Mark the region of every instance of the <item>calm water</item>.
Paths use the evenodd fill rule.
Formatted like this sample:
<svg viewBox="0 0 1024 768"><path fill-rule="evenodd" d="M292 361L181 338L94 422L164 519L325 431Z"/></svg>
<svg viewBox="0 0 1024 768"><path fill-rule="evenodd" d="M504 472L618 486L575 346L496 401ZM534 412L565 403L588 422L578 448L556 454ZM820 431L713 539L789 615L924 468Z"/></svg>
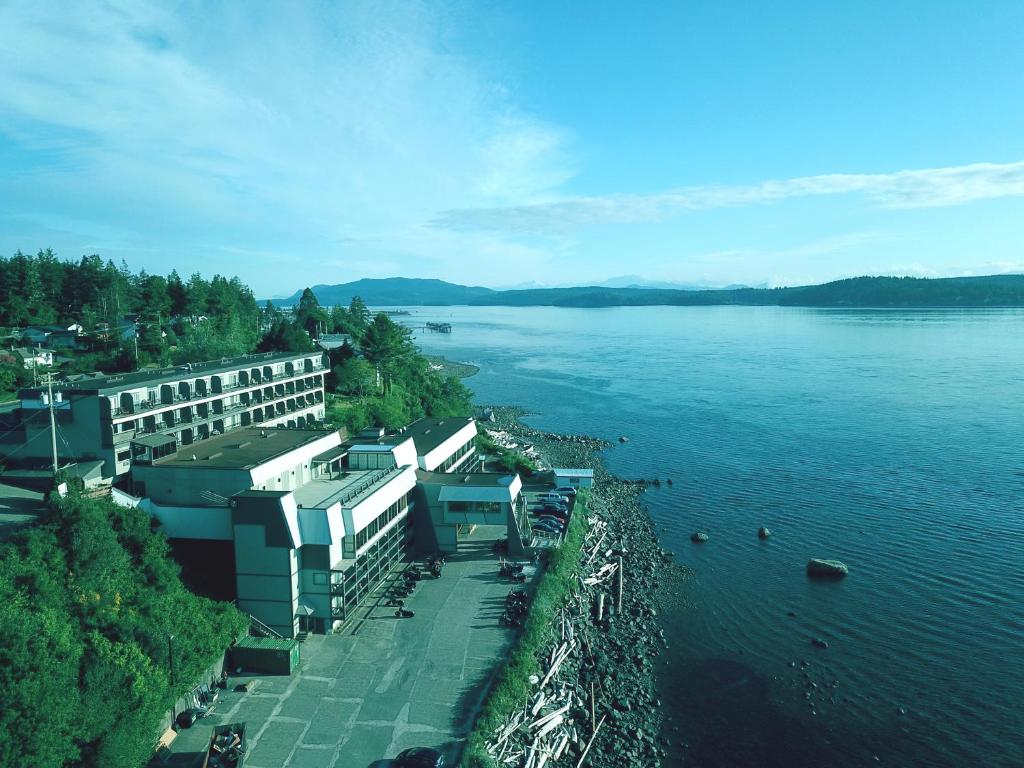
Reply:
<svg viewBox="0 0 1024 768"><path fill-rule="evenodd" d="M520 404L539 413L529 421L541 428L631 439L606 451L608 467L624 477L673 478L674 486L650 490L646 498L665 545L695 574L671 620L674 643L664 661L665 703L685 765L1024 766L1024 311L838 311L726 307L575 310L539 308L446 308L417 310L409 321L446 320L455 326L452 335L417 333L423 349L482 366L470 383L480 402ZM808 557L835 557L848 563L852 574L842 583L809 582L803 570ZM708 530L712 540L701 546L687 540L696 529ZM775 535L761 543L755 534L760 524ZM828 650L811 646L813 636L828 640Z"/></svg>

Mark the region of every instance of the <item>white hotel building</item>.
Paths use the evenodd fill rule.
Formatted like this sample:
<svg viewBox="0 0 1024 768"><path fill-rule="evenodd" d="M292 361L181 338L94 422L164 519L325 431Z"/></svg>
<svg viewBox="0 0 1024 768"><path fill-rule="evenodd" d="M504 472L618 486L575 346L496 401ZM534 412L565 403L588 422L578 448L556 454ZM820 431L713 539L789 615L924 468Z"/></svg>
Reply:
<svg viewBox="0 0 1024 768"><path fill-rule="evenodd" d="M392 435L369 431L347 441L335 430L246 427L177 449L168 438L134 443L135 461L132 471L133 497L120 496L121 503L137 503L159 520L168 536L179 544L198 541L231 543L236 595L239 607L287 638L302 632L326 632L349 617L354 607L414 550L457 549L459 525L509 524L518 543L522 504L519 477L466 472L475 462L476 422L471 418L423 419ZM486 506L470 508L466 503L483 494ZM439 499L444 509L432 509ZM425 491L417 487L422 477Z"/></svg>

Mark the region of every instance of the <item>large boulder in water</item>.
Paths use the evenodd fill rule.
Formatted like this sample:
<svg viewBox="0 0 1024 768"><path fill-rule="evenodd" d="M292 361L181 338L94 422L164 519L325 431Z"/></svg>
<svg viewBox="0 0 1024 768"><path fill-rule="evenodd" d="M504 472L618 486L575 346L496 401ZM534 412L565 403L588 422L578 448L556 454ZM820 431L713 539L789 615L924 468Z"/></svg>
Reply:
<svg viewBox="0 0 1024 768"><path fill-rule="evenodd" d="M697 543L701 543L705 542L709 540L709 535L704 532L694 532L690 537L692 542Z"/></svg>
<svg viewBox="0 0 1024 768"><path fill-rule="evenodd" d="M845 577L848 573L848 568L842 561L812 558L807 565L807 573L809 577L818 578L840 578Z"/></svg>
<svg viewBox="0 0 1024 768"><path fill-rule="evenodd" d="M770 537L771 531L766 527L763 526L758 529L758 535L759 539L766 539Z"/></svg>

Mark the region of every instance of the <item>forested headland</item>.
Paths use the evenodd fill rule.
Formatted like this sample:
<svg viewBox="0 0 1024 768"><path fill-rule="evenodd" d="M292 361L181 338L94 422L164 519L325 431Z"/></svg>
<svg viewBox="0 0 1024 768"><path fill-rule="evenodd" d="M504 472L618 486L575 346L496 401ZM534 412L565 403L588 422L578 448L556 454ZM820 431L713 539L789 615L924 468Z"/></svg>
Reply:
<svg viewBox="0 0 1024 768"><path fill-rule="evenodd" d="M0 327L7 331L34 325L82 325L81 348L61 354L60 372L67 373L132 371L148 365L158 367L268 351L303 352L314 350L313 339L322 334L344 334L348 342L330 352L331 372L327 382L330 423L356 430L371 424L397 428L419 417L464 414L471 408L470 392L458 380L434 370L413 345L410 332L384 314L373 315L358 295L345 306L322 306L308 287L292 310L282 309L269 302L260 307L249 287L237 277L191 275L185 280L173 269L167 276L137 272L92 254L73 262L61 259L50 249L29 256L19 251L9 258L0 257ZM31 381L33 374L10 362L0 362L0 400Z"/></svg>

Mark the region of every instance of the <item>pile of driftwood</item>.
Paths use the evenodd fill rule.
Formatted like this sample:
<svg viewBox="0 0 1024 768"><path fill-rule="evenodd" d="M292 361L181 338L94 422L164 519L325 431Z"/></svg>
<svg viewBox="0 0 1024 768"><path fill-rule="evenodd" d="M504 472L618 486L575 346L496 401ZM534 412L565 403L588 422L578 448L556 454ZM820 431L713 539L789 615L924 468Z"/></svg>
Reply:
<svg viewBox="0 0 1024 768"><path fill-rule="evenodd" d="M592 656L587 636L606 620L606 610L621 609L623 583L621 559L614 550L604 547L608 526L602 521L593 519L582 548L581 567L575 590L552 622L552 645L542 662L543 675L531 677L532 692L529 700L496 730L487 744L488 752L497 764L525 768L554 768L564 766L584 766L591 747L607 716L598 717L600 699L594 684L584 685L579 678L580 667Z"/></svg>
<svg viewBox="0 0 1024 768"><path fill-rule="evenodd" d="M510 450L517 450L537 464L540 469L546 468L543 458L537 449L532 445L528 444L520 445L514 436L507 432L502 430L491 430L485 429L486 434L498 445L503 448Z"/></svg>

